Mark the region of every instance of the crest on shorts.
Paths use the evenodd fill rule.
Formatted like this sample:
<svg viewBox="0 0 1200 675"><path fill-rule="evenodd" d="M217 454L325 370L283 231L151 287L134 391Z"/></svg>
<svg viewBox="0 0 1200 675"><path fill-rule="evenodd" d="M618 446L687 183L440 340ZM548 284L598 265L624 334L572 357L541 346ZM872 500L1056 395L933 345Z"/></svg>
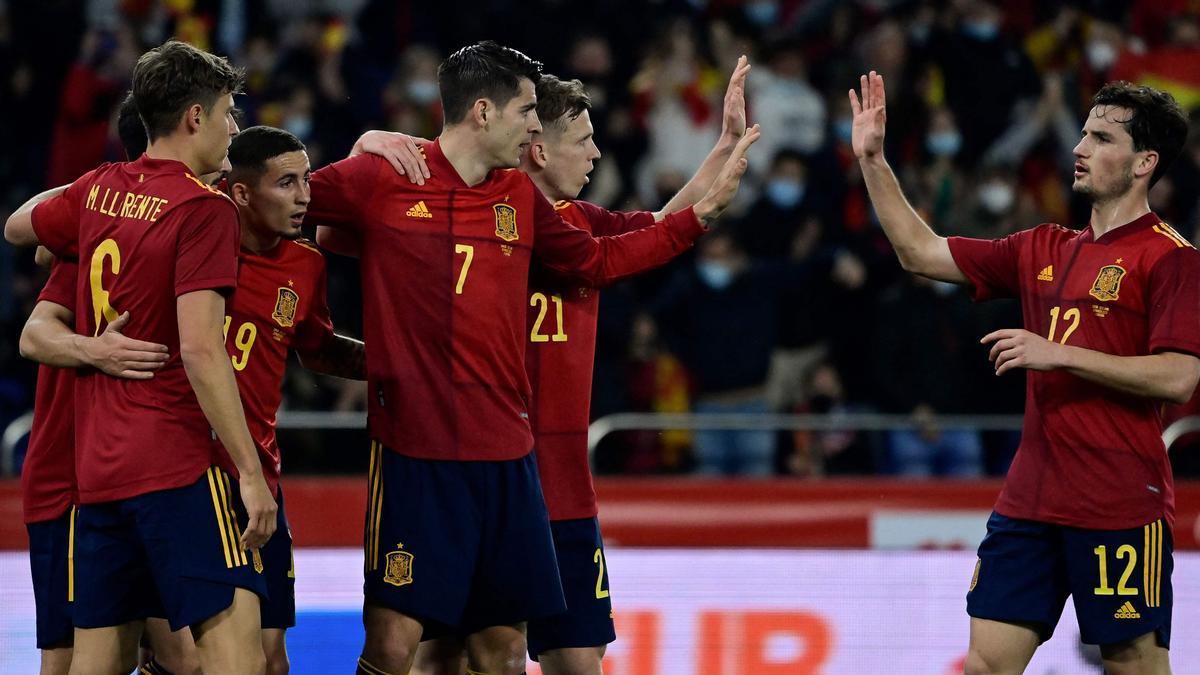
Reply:
<svg viewBox="0 0 1200 675"><path fill-rule="evenodd" d="M968 591L969 592L974 590L978 582L979 575L981 564L981 560L977 559L973 574Z"/></svg>
<svg viewBox="0 0 1200 675"><path fill-rule="evenodd" d="M1114 264L1102 267L1090 291L1090 295L1103 302L1117 301L1121 282L1126 273L1125 269L1118 265Z"/></svg>
<svg viewBox="0 0 1200 675"><path fill-rule="evenodd" d="M272 313L272 317L280 326L285 328L293 326L297 309L299 298L298 294L290 288L280 287L278 291L276 303Z"/></svg>
<svg viewBox="0 0 1200 675"><path fill-rule="evenodd" d="M414 555L402 550L389 552L386 556L386 563L383 582L399 587L413 583L412 570ZM402 549L402 544L398 544L398 549Z"/></svg>
<svg viewBox="0 0 1200 675"><path fill-rule="evenodd" d="M519 237L517 229L516 209L508 204L503 203L493 205L495 214L496 236L507 242L516 241Z"/></svg>

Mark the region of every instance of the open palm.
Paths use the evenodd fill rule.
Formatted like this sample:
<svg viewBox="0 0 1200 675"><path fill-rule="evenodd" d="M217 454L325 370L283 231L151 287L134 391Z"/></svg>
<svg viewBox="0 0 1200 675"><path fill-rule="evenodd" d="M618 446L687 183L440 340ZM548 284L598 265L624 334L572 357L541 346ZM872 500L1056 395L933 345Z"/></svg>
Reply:
<svg viewBox="0 0 1200 675"><path fill-rule="evenodd" d="M873 157L882 153L886 126L886 100L883 77L874 71L860 77L861 97L852 89L848 92L853 115L852 138L852 148L857 158L861 159Z"/></svg>

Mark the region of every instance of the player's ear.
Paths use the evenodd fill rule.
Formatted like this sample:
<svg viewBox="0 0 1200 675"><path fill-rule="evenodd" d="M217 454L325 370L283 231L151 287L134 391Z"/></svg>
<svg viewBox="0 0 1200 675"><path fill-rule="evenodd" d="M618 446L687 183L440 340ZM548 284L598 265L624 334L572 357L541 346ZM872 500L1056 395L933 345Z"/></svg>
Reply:
<svg viewBox="0 0 1200 675"><path fill-rule="evenodd" d="M189 132L196 132L199 128L202 122L205 112L202 105L195 103L187 108L184 114L184 123Z"/></svg>
<svg viewBox="0 0 1200 675"><path fill-rule="evenodd" d="M478 127L486 127L488 123L488 117L493 114L493 109L490 100L484 98L480 98L475 101L472 106L470 112L470 117Z"/></svg>
<svg viewBox="0 0 1200 675"><path fill-rule="evenodd" d="M246 207L249 203L249 191L244 183L231 181L229 185L229 192L232 199L238 207Z"/></svg>
<svg viewBox="0 0 1200 675"><path fill-rule="evenodd" d="M545 143L541 141L535 140L531 145L529 151L532 162L539 168L543 169L548 165L548 160Z"/></svg>
<svg viewBox="0 0 1200 675"><path fill-rule="evenodd" d="M1139 177L1152 175L1157 166L1160 157L1156 151L1150 150L1142 153L1137 153L1141 156L1134 161L1134 176Z"/></svg>

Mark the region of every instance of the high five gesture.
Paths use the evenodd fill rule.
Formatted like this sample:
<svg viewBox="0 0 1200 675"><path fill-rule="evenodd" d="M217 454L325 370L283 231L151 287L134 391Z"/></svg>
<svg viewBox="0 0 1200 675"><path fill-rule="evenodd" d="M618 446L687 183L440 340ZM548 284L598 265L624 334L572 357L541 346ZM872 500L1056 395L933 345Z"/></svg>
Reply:
<svg viewBox="0 0 1200 675"><path fill-rule="evenodd" d="M874 71L860 77L861 97L852 89L848 92L853 116L852 139L852 147L856 157L861 160L882 155L886 124L886 98L883 77Z"/></svg>

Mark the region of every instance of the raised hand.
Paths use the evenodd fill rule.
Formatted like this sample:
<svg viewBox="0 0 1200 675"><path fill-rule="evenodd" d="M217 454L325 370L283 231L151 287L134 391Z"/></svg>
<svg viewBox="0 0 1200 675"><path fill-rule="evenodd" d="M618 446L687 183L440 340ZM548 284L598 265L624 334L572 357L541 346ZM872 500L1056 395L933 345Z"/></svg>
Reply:
<svg viewBox="0 0 1200 675"><path fill-rule="evenodd" d="M852 139L852 148L858 160L867 159L882 155L886 124L886 98L883 78L875 71L860 77L861 100L853 89L848 92L853 116Z"/></svg>
<svg viewBox="0 0 1200 675"><path fill-rule="evenodd" d="M737 140L745 134L747 125L746 116L745 93L745 84L747 75L751 68L746 56L742 54L739 58L728 84L724 99L722 135Z"/></svg>
<svg viewBox="0 0 1200 675"><path fill-rule="evenodd" d="M87 357L87 362L108 375L129 379L151 379L155 373L169 358L168 349L165 345L137 340L123 335L122 330L131 318L129 312L125 312L115 320L109 323L102 334L94 338L80 338L83 350Z"/></svg>
<svg viewBox="0 0 1200 675"><path fill-rule="evenodd" d="M737 192L742 177L748 166L746 155L749 148L761 135L759 125L754 124L739 141L706 195L695 204L694 211L698 219L706 225L717 218L728 206Z"/></svg>
<svg viewBox="0 0 1200 675"><path fill-rule="evenodd" d="M371 130L359 137L348 156L352 157L365 153L381 156L389 162L398 174L407 176L413 184L423 185L430 176L421 148L432 143L427 139L409 136L403 133Z"/></svg>

